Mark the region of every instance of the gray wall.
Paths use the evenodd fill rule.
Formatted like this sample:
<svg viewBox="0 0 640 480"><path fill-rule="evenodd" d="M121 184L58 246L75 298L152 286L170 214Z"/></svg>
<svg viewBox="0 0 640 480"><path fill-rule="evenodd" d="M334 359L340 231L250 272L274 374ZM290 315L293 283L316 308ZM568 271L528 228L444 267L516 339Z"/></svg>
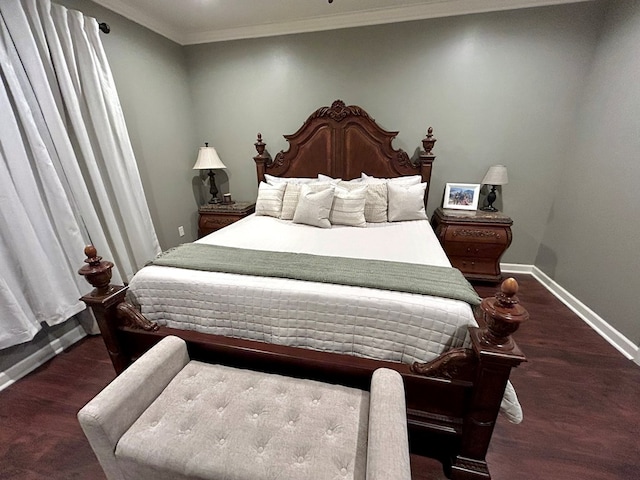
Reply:
<svg viewBox="0 0 640 480"><path fill-rule="evenodd" d="M502 163L508 166L510 183L502 188L503 210L514 218L514 241L502 261L533 265L543 235L576 109L596 44L602 10L600 4L584 3L561 6L493 13L315 33L189 46L185 48L194 99L194 115L197 134L213 143L228 168L228 188L235 199L254 199L256 195L255 168L252 159L256 134L260 130L272 155L288 146L281 135L295 132L314 109L338 99L364 107L384 128L401 131L394 144L413 155L430 124L435 128L437 158L429 201L430 211L441 204L445 182L480 183L489 165Z"/></svg>
<svg viewBox="0 0 640 480"><path fill-rule="evenodd" d="M640 346L640 316L637 298L640 287L640 259L638 233L640 213L640 55L640 2L630 0L613 2L604 22L602 34L589 72L572 133L563 160L541 246L535 264L591 308L634 343Z"/></svg>

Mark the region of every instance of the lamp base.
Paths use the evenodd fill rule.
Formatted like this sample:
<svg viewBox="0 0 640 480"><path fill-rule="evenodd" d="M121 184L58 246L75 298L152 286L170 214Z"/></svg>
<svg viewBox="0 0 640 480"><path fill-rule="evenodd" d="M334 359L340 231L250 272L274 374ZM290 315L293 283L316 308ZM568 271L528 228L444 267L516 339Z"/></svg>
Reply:
<svg viewBox="0 0 640 480"><path fill-rule="evenodd" d="M496 185L492 185L491 191L489 193L487 197L488 205L480 208L483 211L496 212L499 210L492 205L495 201L497 196L496 195Z"/></svg>
<svg viewBox="0 0 640 480"><path fill-rule="evenodd" d="M499 210L491 205L489 205L487 206L481 207L480 210L485 211L493 212L497 212Z"/></svg>
<svg viewBox="0 0 640 480"><path fill-rule="evenodd" d="M212 204L216 204L221 203L218 197L218 191L217 187L215 183L215 174L212 169L210 169L208 175L210 179L210 193L212 196L211 200L207 203Z"/></svg>

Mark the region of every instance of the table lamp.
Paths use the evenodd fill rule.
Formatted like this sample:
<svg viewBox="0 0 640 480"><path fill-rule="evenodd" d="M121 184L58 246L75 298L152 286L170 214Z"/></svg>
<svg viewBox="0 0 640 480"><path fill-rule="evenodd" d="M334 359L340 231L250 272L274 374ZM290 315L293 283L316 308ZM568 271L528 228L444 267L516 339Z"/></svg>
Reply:
<svg viewBox="0 0 640 480"><path fill-rule="evenodd" d="M215 183L215 176L214 169L226 169L226 167L221 160L214 147L209 147L206 142L204 147L200 147L196 163L193 168L200 170L207 169L209 170L208 174L210 181L210 192L212 196L211 200L207 203L214 204L220 203L218 196L218 190Z"/></svg>
<svg viewBox="0 0 640 480"><path fill-rule="evenodd" d="M491 190L487 197L488 205L481 208L481 210L486 211L494 212L498 211L493 205L496 199L496 187L499 185L504 185L508 183L507 167L503 165L494 165L489 168L482 181L482 185L491 185Z"/></svg>

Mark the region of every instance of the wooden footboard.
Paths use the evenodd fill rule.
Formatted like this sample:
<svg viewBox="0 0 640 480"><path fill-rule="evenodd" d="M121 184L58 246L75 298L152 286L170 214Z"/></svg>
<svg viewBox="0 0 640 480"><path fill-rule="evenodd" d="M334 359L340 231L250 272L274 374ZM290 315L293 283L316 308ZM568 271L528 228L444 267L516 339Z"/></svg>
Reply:
<svg viewBox="0 0 640 480"><path fill-rule="evenodd" d="M490 479L486 455L506 385L512 368L527 360L510 336L529 315L517 300L518 285L514 279L505 280L495 297L484 299L480 305L479 328L470 327L472 349L452 349L431 362L410 365L226 337L161 327L145 318L138 310L124 300L127 287L110 285L112 262L102 261L93 246L85 248L86 264L79 272L96 288L81 298L94 312L116 373L121 373L139 356L166 335L176 335L186 340L191 358L234 366L332 382L367 389L374 370L383 366L397 370L403 377L406 392L410 445L413 453L439 458L453 479Z"/></svg>

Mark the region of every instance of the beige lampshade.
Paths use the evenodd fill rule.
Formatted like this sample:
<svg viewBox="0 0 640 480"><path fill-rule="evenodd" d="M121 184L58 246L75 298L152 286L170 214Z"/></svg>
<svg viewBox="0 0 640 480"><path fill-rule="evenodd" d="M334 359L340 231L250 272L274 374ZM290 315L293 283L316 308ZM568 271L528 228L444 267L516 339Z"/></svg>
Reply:
<svg viewBox="0 0 640 480"><path fill-rule="evenodd" d="M506 166L500 164L491 166L485 175L482 181L482 185L504 185L508 183L508 177L507 170Z"/></svg>
<svg viewBox="0 0 640 480"><path fill-rule="evenodd" d="M197 159L193 169L226 169L226 167L219 157L215 149L215 148L207 146L209 145L206 142L204 147L200 147Z"/></svg>

